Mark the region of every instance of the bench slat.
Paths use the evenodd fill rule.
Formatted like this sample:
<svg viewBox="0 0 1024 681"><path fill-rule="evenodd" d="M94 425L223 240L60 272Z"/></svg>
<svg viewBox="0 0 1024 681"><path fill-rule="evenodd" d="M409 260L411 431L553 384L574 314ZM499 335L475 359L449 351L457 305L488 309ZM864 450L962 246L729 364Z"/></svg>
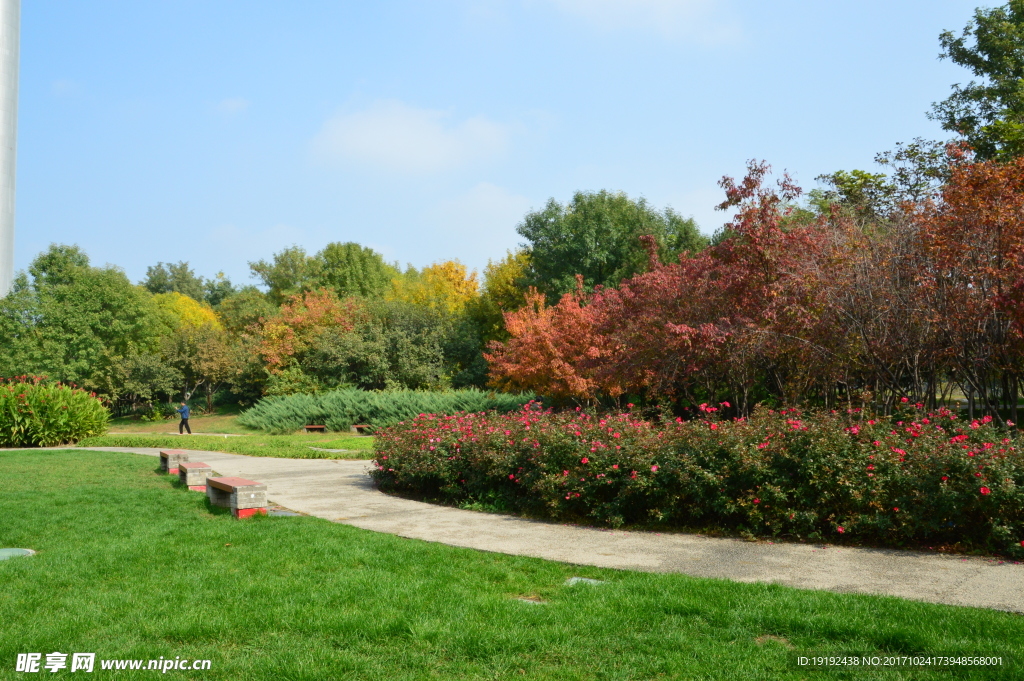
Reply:
<svg viewBox="0 0 1024 681"><path fill-rule="evenodd" d="M207 484L221 490L228 492L234 492L241 487L265 487L265 483L262 483L238 477L208 477Z"/></svg>

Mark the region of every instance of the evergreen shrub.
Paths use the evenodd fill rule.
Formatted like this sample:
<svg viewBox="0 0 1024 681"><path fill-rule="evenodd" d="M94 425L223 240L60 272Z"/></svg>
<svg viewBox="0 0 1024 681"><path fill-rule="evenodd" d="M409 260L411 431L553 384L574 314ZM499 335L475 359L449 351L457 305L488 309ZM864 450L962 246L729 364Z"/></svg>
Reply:
<svg viewBox="0 0 1024 681"><path fill-rule="evenodd" d="M0 447L54 446L73 443L84 438L106 433L109 412L96 396L72 385L46 382L42 377L20 376L9 379L0 378Z"/></svg>
<svg viewBox="0 0 1024 681"><path fill-rule="evenodd" d="M518 395L469 389L445 391L416 391L410 390L370 391L352 388L323 393L266 397L238 417L239 424L273 434L291 433L307 425L325 425L329 431L346 431L354 424L364 424L379 428L410 420L421 414L449 414L490 411L503 412L516 411L533 399L533 395L527 394Z"/></svg>
<svg viewBox="0 0 1024 681"><path fill-rule="evenodd" d="M717 420L714 407L703 405L703 418L655 424L625 413L599 417L580 412L552 413L532 404L515 414L422 415L376 433L374 477L383 490L461 505L612 526L657 525L722 530L743 535L841 543L977 550L1024 558L1024 443L1016 432L998 427L988 418L966 422L945 408L931 414L912 406L891 417L870 416L855 410L843 414L760 410L748 419Z"/></svg>

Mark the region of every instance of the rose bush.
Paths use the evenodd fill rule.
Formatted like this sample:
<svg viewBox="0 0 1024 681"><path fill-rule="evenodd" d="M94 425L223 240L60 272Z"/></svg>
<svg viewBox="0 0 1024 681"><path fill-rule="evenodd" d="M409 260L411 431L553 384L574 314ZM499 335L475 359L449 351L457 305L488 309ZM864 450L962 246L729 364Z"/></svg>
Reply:
<svg viewBox="0 0 1024 681"><path fill-rule="evenodd" d="M929 414L910 404L891 417L876 417L853 409L846 413L759 410L748 419L717 420L717 407L702 405L702 419L654 424L627 413L596 417L583 412L553 413L532 402L515 414L467 413L449 416L423 415L378 432L374 477L382 489L456 504L479 503L517 513L612 526L652 523L694 528L716 528L747 535L897 546L947 546L1024 557L1024 467L1020 438L986 418L967 422L944 408Z"/></svg>

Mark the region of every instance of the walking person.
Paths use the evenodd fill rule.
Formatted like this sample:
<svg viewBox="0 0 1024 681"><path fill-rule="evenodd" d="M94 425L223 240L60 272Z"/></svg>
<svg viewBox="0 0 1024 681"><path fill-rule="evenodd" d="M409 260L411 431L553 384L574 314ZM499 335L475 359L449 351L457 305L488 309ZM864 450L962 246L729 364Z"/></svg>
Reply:
<svg viewBox="0 0 1024 681"><path fill-rule="evenodd" d="M186 402L181 402L181 408L176 410L181 416L181 420L179 424L179 435L186 431L191 435L191 430L189 424L190 411Z"/></svg>

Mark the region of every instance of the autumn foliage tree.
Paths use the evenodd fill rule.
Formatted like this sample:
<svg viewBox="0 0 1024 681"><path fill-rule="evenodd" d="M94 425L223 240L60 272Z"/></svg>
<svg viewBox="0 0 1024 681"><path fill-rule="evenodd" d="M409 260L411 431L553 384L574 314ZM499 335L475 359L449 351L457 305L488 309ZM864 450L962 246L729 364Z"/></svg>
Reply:
<svg viewBox="0 0 1024 681"><path fill-rule="evenodd" d="M556 306L548 306L544 295L532 287L526 295L526 307L505 315L507 331L511 337L506 343L494 342L490 344L491 353L484 356L490 362L492 382L497 386L510 391L536 391L551 397L591 399L601 393L616 396L623 392L615 382L601 381L598 371L613 350L607 338L597 333L602 306L587 303L589 297L582 291L582 280L577 292L564 294Z"/></svg>
<svg viewBox="0 0 1024 681"><path fill-rule="evenodd" d="M957 390L977 398L979 408L994 415L1014 411L1021 382L1024 270L1024 162L975 162L958 147L949 147L948 179L938 196L901 202L876 221L829 203L812 212L796 203L801 191L784 175L774 187L767 184L768 165L753 162L743 181L722 180L727 200L720 206L737 210L722 240L702 252L682 255L676 263L661 264L650 242L648 270L612 288L566 296L550 308L533 299L529 308L505 316L511 339L490 349L491 375L494 385L526 388L545 394L589 399L629 392L679 404L726 400L744 414L762 400L789 405L810 403L832 408L872 405L888 411L899 401L938 403Z"/></svg>
<svg viewBox="0 0 1024 681"><path fill-rule="evenodd" d="M257 350L271 374L278 373L291 365L311 346L318 335L330 330L352 331L362 315L362 308L358 302L350 298L342 300L326 288L294 295L282 306L277 314L263 321L257 330L259 339Z"/></svg>

